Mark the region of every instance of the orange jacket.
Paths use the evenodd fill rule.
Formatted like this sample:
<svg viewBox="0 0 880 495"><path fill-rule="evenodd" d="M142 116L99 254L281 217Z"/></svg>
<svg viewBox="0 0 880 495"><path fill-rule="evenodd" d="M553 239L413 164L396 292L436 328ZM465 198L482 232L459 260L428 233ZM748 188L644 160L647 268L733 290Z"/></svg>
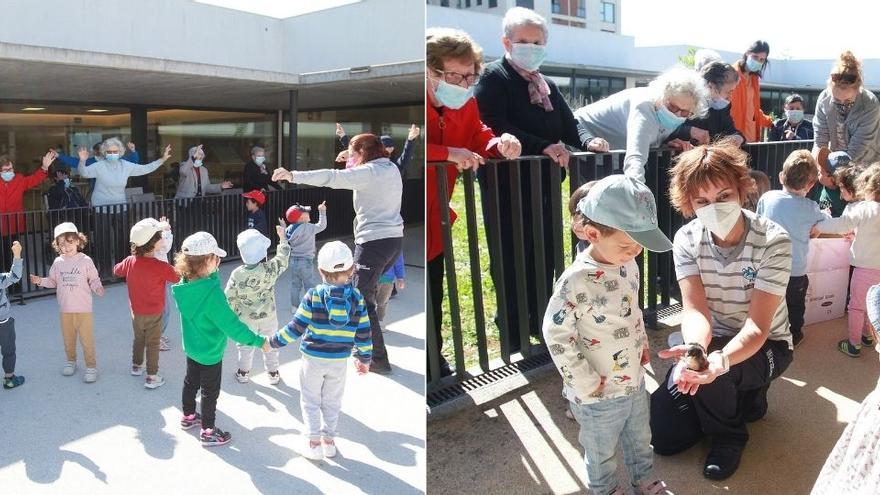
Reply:
<svg viewBox="0 0 880 495"><path fill-rule="evenodd" d="M742 72L741 61L733 64L739 77L738 83L731 96L730 114L736 127L745 137L746 142L757 142L762 140L762 129L771 127L773 123L770 117L764 114L760 106L760 80L757 74L751 73L747 75ZM753 93L754 121L747 120L747 111L746 104L749 90ZM751 85L747 87L746 77L751 78Z"/></svg>

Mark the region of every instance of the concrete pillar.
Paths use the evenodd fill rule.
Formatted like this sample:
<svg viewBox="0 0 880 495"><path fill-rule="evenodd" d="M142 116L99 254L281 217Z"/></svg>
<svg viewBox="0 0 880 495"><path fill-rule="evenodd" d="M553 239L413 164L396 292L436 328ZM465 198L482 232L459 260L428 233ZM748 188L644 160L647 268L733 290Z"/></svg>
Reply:
<svg viewBox="0 0 880 495"><path fill-rule="evenodd" d="M297 170L297 134L298 112L298 90L289 90L289 105L288 109L289 119L289 132L287 146L285 151L286 161L286 168L290 170Z"/></svg>
<svg viewBox="0 0 880 495"><path fill-rule="evenodd" d="M141 163L149 163L147 144L148 137L147 124L147 107L140 105L130 106L130 117L131 139L134 143L139 154ZM142 187L145 192L151 192L148 176L133 177L128 184L132 187ZM164 174L164 169L160 168L156 173L160 172ZM157 158L161 155L161 151L157 151Z"/></svg>

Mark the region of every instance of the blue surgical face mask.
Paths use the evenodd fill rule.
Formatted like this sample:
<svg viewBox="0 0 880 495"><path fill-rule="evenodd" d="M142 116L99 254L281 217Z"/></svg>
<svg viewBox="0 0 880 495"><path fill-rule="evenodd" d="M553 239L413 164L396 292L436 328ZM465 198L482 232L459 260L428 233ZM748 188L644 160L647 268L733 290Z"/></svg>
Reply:
<svg viewBox="0 0 880 495"><path fill-rule="evenodd" d="M254 158L254 162L258 165L262 165L264 163L265 159L265 157L263 156L259 156Z"/></svg>
<svg viewBox="0 0 880 495"><path fill-rule="evenodd" d="M533 72L538 70L543 62L546 58L546 47L542 45L538 45L529 43L512 43L511 58L515 64L529 72Z"/></svg>
<svg viewBox="0 0 880 495"><path fill-rule="evenodd" d="M749 72L757 73L761 70L764 64L750 56L746 60L746 66Z"/></svg>
<svg viewBox="0 0 880 495"><path fill-rule="evenodd" d="M786 110L785 113L788 120L793 123L796 124L800 123L804 117L804 110Z"/></svg>
<svg viewBox="0 0 880 495"><path fill-rule="evenodd" d="M202 160L196 159L194 160L193 161L193 165L196 167L201 167L203 163Z"/></svg>
<svg viewBox="0 0 880 495"><path fill-rule="evenodd" d="M1 179L7 182L11 181L14 177L15 173L12 171L8 171L10 172L4 172L0 173L0 177Z"/></svg>
<svg viewBox="0 0 880 495"><path fill-rule="evenodd" d="M119 159L120 155L119 153L105 153L105 159L106 159L110 161L115 161Z"/></svg>
<svg viewBox="0 0 880 495"><path fill-rule="evenodd" d="M666 130L670 131L675 129L685 122L686 119L675 114L666 107L666 105L661 103L659 107L655 112L661 126Z"/></svg>
<svg viewBox="0 0 880 495"><path fill-rule="evenodd" d="M460 86L450 84L440 79L437 87L434 92L436 97L441 104L451 109L458 109L462 107L473 97L474 91L474 85L466 89Z"/></svg>
<svg viewBox="0 0 880 495"><path fill-rule="evenodd" d="M730 101L722 98L714 98L710 103L710 108L717 110L721 110L727 107L730 103Z"/></svg>
<svg viewBox="0 0 880 495"><path fill-rule="evenodd" d="M65 188L67 188L69 187L71 183L71 179L69 178L64 178L63 180Z"/></svg>

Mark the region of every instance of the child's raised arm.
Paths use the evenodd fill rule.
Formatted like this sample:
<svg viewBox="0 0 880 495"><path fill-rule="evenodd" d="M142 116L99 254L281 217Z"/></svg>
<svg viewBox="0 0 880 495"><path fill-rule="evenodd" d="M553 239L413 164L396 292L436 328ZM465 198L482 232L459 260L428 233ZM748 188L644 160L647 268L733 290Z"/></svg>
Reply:
<svg viewBox="0 0 880 495"><path fill-rule="evenodd" d="M10 271L2 274L2 279L0 279L0 285L4 289L20 281L22 276L23 264L21 256L22 246L18 241L14 241L11 246L11 250L13 255L13 262Z"/></svg>
<svg viewBox="0 0 880 495"><path fill-rule="evenodd" d="M318 206L319 214L319 220L316 225L315 234L317 234L325 230L327 226L327 218L326 209L327 211L326 200Z"/></svg>
<svg viewBox="0 0 880 495"><path fill-rule="evenodd" d="M268 261L268 267L271 271L273 268L277 276L280 276L288 267L291 248L287 241L286 232L286 224L283 219L279 219L279 223L276 227L276 233L279 239L279 242L276 249L276 253L271 260Z"/></svg>

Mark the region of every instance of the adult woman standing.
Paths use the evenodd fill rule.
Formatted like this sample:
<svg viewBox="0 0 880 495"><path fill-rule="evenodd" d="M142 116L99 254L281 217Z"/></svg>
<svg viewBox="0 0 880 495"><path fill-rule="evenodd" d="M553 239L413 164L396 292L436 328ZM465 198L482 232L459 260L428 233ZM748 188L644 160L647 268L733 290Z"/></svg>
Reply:
<svg viewBox="0 0 880 495"><path fill-rule="evenodd" d="M125 148L120 140L116 138L111 138L104 141L100 146L101 158L89 166L85 165L90 156L86 149L80 148L78 152L79 161L78 166L78 171L81 177L97 179L91 197L92 206L101 206L126 203L125 189L129 177L146 175L158 169L171 155L171 145L166 146L162 157L146 165L139 165L120 158Z"/></svg>
<svg viewBox="0 0 880 495"><path fill-rule="evenodd" d="M243 191L247 192L257 190L268 192L270 188L277 190L281 189L279 185L271 180L271 175L268 170L265 162L266 158L265 149L259 146L255 146L251 148L250 160L245 164L243 173L242 186Z"/></svg>
<svg viewBox="0 0 880 495"><path fill-rule="evenodd" d="M761 110L760 91L760 80L767 65L767 59L769 55L769 45L766 41L758 40L753 43L734 66L739 77L739 81L731 95L731 116L737 129L741 132L747 142L757 142L762 141L762 129L772 127L772 120Z"/></svg>
<svg viewBox="0 0 880 495"><path fill-rule="evenodd" d="M206 156L202 144L189 149L187 160L180 164L179 173L180 174L175 199L187 198L202 197L208 194L219 194L222 190L232 188L232 183L226 180L221 183L211 183L208 170L203 164L203 159Z"/></svg>
<svg viewBox="0 0 880 495"><path fill-rule="evenodd" d="M403 222L400 212L402 189L402 181L396 165L387 158L387 153L379 138L371 134L360 134L351 139L349 146L349 158L355 166L341 170L288 171L280 167L273 172L272 180L339 189L353 190L353 205L356 215L354 237L357 286L364 296L371 326L373 353L370 371L385 374L392 372L376 308L376 298L380 276L393 266L402 249Z"/></svg>

